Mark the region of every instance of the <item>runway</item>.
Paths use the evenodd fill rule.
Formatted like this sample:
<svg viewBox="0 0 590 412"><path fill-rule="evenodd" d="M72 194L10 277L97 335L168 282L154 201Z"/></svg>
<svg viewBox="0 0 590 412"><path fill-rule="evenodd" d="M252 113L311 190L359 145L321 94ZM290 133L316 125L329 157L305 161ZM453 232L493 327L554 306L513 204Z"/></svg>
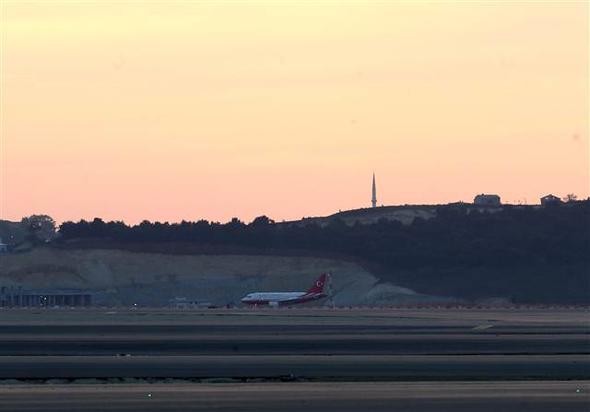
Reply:
<svg viewBox="0 0 590 412"><path fill-rule="evenodd" d="M213 411L388 411L392 410L433 411L588 411L590 372L590 333L587 309L449 310L450 309L362 309L338 310L315 309L173 311L167 310L0 310L0 411L106 411L113 410L174 411L178 410Z"/></svg>
<svg viewBox="0 0 590 412"><path fill-rule="evenodd" d="M470 328L432 331L419 331L394 328L344 328L320 330L312 327L286 331L270 327L266 330L253 329L248 326L237 326L227 330L212 330L206 327L188 327L184 325L165 327L147 325L142 327L122 328L102 325L92 328L69 327L43 334L44 327L23 328L17 333L9 327L2 331L0 343L0 356L12 355L29 356L66 356L71 355L108 356L123 354L150 356L165 355L282 355L296 354L317 355L427 355L529 354L546 355L584 354L589 353L589 335L582 331L547 331L539 333L514 328L510 330L492 329L478 331Z"/></svg>
<svg viewBox="0 0 590 412"><path fill-rule="evenodd" d="M584 355L590 353L590 332L585 311L571 310L561 314L550 311L493 311L397 310L331 311L302 309L304 310L174 312L164 311L4 311L0 320L0 356L112 356L121 355L144 356L287 355L566 355Z"/></svg>
<svg viewBox="0 0 590 412"><path fill-rule="evenodd" d="M590 379L590 358L586 355L572 355L550 356L542 355L524 356L482 355L444 356L403 356L353 355L331 356L281 355L267 356L236 355L232 356L153 356L109 357L75 356L30 357L0 356L0 378L30 379L77 378L193 378L197 379L218 378L281 380L314 380L318 381L353 380L433 380L564 379Z"/></svg>
<svg viewBox="0 0 590 412"><path fill-rule="evenodd" d="M587 412L590 401L590 384L586 382L426 382L374 382L370 383L321 383L211 384L189 385L182 384L148 385L88 385L0 386L0 412L43 412L82 411L89 412L130 411L160 412L193 411L300 412L366 412L404 411L421 412L487 412L508 411L531 412Z"/></svg>

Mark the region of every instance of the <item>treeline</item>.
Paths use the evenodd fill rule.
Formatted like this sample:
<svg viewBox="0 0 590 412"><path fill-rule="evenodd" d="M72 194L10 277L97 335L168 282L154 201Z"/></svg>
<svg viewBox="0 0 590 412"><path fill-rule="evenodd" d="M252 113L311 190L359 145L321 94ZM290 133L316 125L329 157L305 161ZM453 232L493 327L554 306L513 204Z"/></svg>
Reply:
<svg viewBox="0 0 590 412"><path fill-rule="evenodd" d="M439 207L435 218L425 220L418 218L410 225L404 225L397 221L381 220L376 223L348 225L336 218L323 227L316 224L277 224L264 215L247 224L236 219L224 224L204 220L171 224L147 221L131 226L119 221L105 222L98 218L92 221L66 222L61 225L59 231L63 239L98 238L134 242L193 242L211 245L243 246L261 248L314 250L340 253L408 268L422 266L427 262L438 265L455 264L488 264L496 266L526 263L570 262L590 259L590 207L588 201L569 206L539 209L511 207L495 213L480 212L465 206Z"/></svg>
<svg viewBox="0 0 590 412"><path fill-rule="evenodd" d="M378 265L382 277L427 293L470 297L499 295L522 301L534 296L545 301L590 301L589 275L590 265L590 201L580 201L554 207L541 208L509 206L498 212L479 211L468 205L451 205L439 207L434 218L427 220L416 218L410 226L396 221L381 220L376 223L348 225L336 218L323 227L316 224L277 224L264 215L247 224L236 219L224 224L202 220L172 224L145 221L140 224L131 226L121 222L106 222L99 220L62 223L59 231L63 240L82 239L102 239L107 245L109 240L117 242L186 242L204 245L280 250L305 250L318 253L339 253Z"/></svg>

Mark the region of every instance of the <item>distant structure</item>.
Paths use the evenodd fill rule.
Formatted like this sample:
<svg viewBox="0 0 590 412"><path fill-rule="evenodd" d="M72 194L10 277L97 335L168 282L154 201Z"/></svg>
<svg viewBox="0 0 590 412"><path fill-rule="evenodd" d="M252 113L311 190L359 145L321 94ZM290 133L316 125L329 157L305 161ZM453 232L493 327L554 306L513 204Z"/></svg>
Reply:
<svg viewBox="0 0 590 412"><path fill-rule="evenodd" d="M540 201L542 206L554 206L562 204L562 200L558 197L552 194L548 194L548 195L541 197Z"/></svg>
<svg viewBox="0 0 590 412"><path fill-rule="evenodd" d="M373 172L372 187L372 198L371 203L372 201L372 208L376 208L377 203L376 186L375 175Z"/></svg>
<svg viewBox="0 0 590 412"><path fill-rule="evenodd" d="M48 307L65 306L69 307L74 306L92 306L92 294L86 291L74 289L44 289L26 290L21 287L9 286L0 286L0 307Z"/></svg>
<svg viewBox="0 0 590 412"><path fill-rule="evenodd" d="M212 303L208 302L192 300L188 300L187 298L183 297L176 297L169 300L169 307L176 309L206 309L216 307Z"/></svg>
<svg viewBox="0 0 590 412"><path fill-rule="evenodd" d="M480 194L474 197L474 204L480 206L501 206L501 197L495 194Z"/></svg>
<svg viewBox="0 0 590 412"><path fill-rule="evenodd" d="M0 254L7 253L8 251L8 245L2 242L2 240L0 237Z"/></svg>

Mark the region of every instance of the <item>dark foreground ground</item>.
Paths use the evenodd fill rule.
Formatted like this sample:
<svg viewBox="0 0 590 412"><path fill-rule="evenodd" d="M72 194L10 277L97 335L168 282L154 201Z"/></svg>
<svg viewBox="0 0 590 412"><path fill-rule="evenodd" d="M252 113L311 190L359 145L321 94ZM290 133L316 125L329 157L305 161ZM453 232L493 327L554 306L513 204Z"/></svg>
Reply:
<svg viewBox="0 0 590 412"><path fill-rule="evenodd" d="M197 410L376 411L397 410L420 411L504 410L535 411L590 411L590 333L587 309L439 309L337 310L315 309L174 311L66 310L0 310L0 411L101 410Z"/></svg>
<svg viewBox="0 0 590 412"><path fill-rule="evenodd" d="M508 411L531 412L587 412L590 404L590 384L583 382L471 382L349 383L277 383L176 385L172 384L141 385L48 385L35 387L14 385L0 388L0 411L12 412L31 411L147 411L238 411L333 412L371 411L464 412L468 411L489 412Z"/></svg>

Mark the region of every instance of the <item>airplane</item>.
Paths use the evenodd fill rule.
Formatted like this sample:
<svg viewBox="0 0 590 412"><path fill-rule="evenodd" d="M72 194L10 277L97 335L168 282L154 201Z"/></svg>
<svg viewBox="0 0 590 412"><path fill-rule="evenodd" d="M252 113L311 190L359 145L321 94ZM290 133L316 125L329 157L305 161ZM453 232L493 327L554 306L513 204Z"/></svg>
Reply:
<svg viewBox="0 0 590 412"><path fill-rule="evenodd" d="M328 273L324 273L317 279L312 287L307 292L258 292L250 293L241 299L241 302L245 304L258 306L259 305L267 305L271 307L276 307L284 305L298 304L317 300L326 297L330 295L329 286L331 275Z"/></svg>

